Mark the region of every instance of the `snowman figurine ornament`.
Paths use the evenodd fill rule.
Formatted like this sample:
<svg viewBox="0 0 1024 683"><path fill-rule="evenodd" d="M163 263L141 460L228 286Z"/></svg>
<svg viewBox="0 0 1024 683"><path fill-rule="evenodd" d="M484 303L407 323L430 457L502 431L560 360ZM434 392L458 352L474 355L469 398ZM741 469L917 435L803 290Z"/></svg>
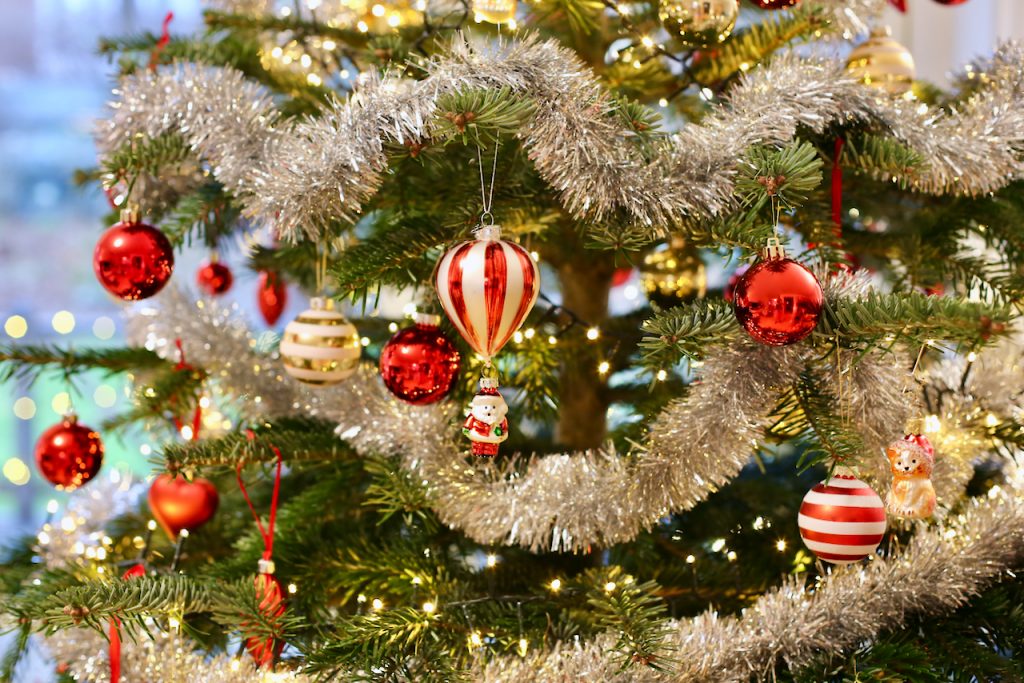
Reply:
<svg viewBox="0 0 1024 683"><path fill-rule="evenodd" d="M472 443L472 455L490 457L497 456L499 445L508 438L508 421L506 417L508 406L499 392L497 379L484 377L480 381L480 388L472 400L470 412L463 427L463 433Z"/></svg>

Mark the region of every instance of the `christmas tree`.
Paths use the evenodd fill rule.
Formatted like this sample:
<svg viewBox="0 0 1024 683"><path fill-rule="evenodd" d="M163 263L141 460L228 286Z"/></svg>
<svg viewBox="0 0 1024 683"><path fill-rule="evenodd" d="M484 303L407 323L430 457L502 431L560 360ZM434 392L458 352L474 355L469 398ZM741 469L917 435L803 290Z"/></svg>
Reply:
<svg viewBox="0 0 1024 683"><path fill-rule="evenodd" d="M94 430L70 416L42 435L35 454L41 475L73 496L40 531L10 548L2 560L3 612L16 635L2 665L8 680L33 644L47 649L62 680L189 681L674 681L1017 680L1024 675L1024 585L1014 572L1024 559L1024 500L1021 342L1016 330L1024 284L1024 50L1011 44L965 69L949 91L914 81L912 56L876 24L884 0L669 0L629 3L601 0L398 0L374 5L353 0L216 0L199 35L148 34L104 41L119 73L108 114L97 126L98 164L79 179L108 193L112 212L93 256L98 283L126 304L128 336L121 348L0 347L3 380L102 372L131 379L133 408ZM199 295L174 268L174 253L242 240L259 283L260 323L238 312L231 268L215 258L198 273ZM100 476L105 436L141 428L158 441L154 479L131 487ZM311 301L294 320L281 319L288 285ZM735 273L726 287L707 285L722 268Z"/></svg>

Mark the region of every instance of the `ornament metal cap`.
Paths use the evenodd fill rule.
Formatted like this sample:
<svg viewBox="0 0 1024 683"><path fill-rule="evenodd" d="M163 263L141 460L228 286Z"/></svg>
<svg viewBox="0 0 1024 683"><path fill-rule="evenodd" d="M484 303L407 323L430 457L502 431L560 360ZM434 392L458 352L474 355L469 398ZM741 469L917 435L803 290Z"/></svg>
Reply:
<svg viewBox="0 0 1024 683"><path fill-rule="evenodd" d="M852 469L846 466L839 465L835 467L831 478L856 478L856 477Z"/></svg>
<svg viewBox="0 0 1024 683"><path fill-rule="evenodd" d="M501 225L492 224L490 225L483 225L475 230L475 236L477 240L486 241L497 241L501 239Z"/></svg>
<svg viewBox="0 0 1024 683"><path fill-rule="evenodd" d="M785 248L779 238L774 237L766 239L766 246L762 249L761 254L762 258L766 260L773 260L786 258Z"/></svg>
<svg viewBox="0 0 1024 683"><path fill-rule="evenodd" d="M310 308L314 310L323 310L330 311L334 310L334 300L326 297L312 297L310 300Z"/></svg>
<svg viewBox="0 0 1024 683"><path fill-rule="evenodd" d="M264 559L262 558L258 560L258 570L259 574L266 574L270 575L274 574L276 569L274 561L270 559Z"/></svg>
<svg viewBox="0 0 1024 683"><path fill-rule="evenodd" d="M126 224L135 224L140 222L141 216L138 207L134 206L128 206L120 210L120 222Z"/></svg>
<svg viewBox="0 0 1024 683"><path fill-rule="evenodd" d="M415 324L433 327L436 327L440 325L441 319L440 315L418 312L413 315L413 320Z"/></svg>
<svg viewBox="0 0 1024 683"><path fill-rule="evenodd" d="M478 393L486 395L497 395L500 381L496 378L490 377L482 377L479 382L479 386L480 388Z"/></svg>

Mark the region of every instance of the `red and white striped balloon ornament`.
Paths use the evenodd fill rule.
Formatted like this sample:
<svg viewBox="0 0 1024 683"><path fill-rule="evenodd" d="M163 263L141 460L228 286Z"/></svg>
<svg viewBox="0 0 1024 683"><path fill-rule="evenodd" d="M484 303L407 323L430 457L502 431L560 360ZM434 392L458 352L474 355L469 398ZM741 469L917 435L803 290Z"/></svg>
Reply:
<svg viewBox="0 0 1024 683"><path fill-rule="evenodd" d="M805 496L798 515L799 532L806 546L820 559L833 564L848 564L860 561L873 554L883 538L886 528L886 510L881 498L864 482L856 478L848 468L838 467L833 477L813 487Z"/></svg>
<svg viewBox="0 0 1024 683"><path fill-rule="evenodd" d="M519 245L500 239L500 226L487 224L476 231L476 239L459 244L444 254L439 263L435 276L435 285L440 302L449 319L465 340L484 360L489 370L493 358L515 333L534 305L539 293L539 270L529 253ZM496 424L489 426L499 429L505 413L488 405L491 414L479 416L481 422L496 418ZM492 405L500 399L493 377L489 377L485 402ZM497 449L495 443L493 448L479 455L494 455ZM473 430L465 434L476 443ZM475 399L473 412L483 412L483 406L477 411ZM493 434L487 439L493 444Z"/></svg>

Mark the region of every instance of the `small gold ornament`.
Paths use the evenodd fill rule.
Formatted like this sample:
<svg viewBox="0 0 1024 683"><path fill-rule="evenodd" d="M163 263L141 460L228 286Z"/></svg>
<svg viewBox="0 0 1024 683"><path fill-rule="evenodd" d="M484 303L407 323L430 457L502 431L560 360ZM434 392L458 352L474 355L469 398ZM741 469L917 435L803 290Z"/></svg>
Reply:
<svg viewBox="0 0 1024 683"><path fill-rule="evenodd" d="M847 61L847 71L860 81L894 95L902 95L911 90L915 74L915 65L913 57L909 50L891 37L891 28L887 27L874 27L869 38L852 51Z"/></svg>
<svg viewBox="0 0 1024 683"><path fill-rule="evenodd" d="M517 4L516 0L473 0L472 7L476 21L484 21L495 24L500 24L507 23L515 18Z"/></svg>
<svg viewBox="0 0 1024 683"><path fill-rule="evenodd" d="M280 345L280 353L286 372L298 380L310 385L329 385L341 382L354 373L358 365L361 352L361 341L355 327L340 313L333 309L333 299L311 298L310 307L286 326Z"/></svg>
<svg viewBox="0 0 1024 683"><path fill-rule="evenodd" d="M660 20L667 31L680 37L684 43L692 47L707 48L717 45L727 38L735 26L739 13L739 0L661 0L658 15Z"/></svg>
<svg viewBox="0 0 1024 683"><path fill-rule="evenodd" d="M651 252L645 256L640 271L642 287L649 300L664 308L669 308L705 296L707 284L706 267L695 247L689 246L681 236L673 236L667 246Z"/></svg>

